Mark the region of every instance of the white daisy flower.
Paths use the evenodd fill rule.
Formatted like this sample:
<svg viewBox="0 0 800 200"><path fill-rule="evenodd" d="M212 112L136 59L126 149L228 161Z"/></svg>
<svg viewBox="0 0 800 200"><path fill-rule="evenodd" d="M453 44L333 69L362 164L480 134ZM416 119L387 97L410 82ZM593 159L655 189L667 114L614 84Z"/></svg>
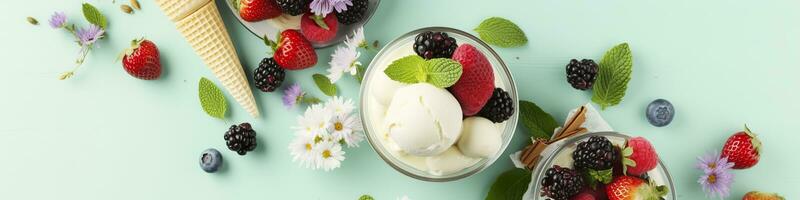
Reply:
<svg viewBox="0 0 800 200"><path fill-rule="evenodd" d="M363 140L363 136L357 131L361 131L362 129L360 121L356 115L339 114L332 118L332 124L329 128L333 141L343 141L349 147L358 147L358 143Z"/></svg>
<svg viewBox="0 0 800 200"><path fill-rule="evenodd" d="M289 145L289 148L293 157L292 162L299 162L299 165L305 168L311 168L317 166L317 160L315 156L315 148L317 145L314 139L315 137L310 134L299 133L295 138Z"/></svg>
<svg viewBox="0 0 800 200"><path fill-rule="evenodd" d="M349 114L354 111L355 107L353 102L352 99L349 99L345 97L341 97L335 96L334 97L329 100L329 101L325 103L325 107L329 110L335 115L345 114L345 115Z"/></svg>
<svg viewBox="0 0 800 200"><path fill-rule="evenodd" d="M319 135L328 136L327 130L330 125L330 121L333 116L333 112L327 107L320 104L315 104L307 108L303 116L298 116L297 121L299 126L293 128L299 133L303 133L303 132L311 134L313 136Z"/></svg>
<svg viewBox="0 0 800 200"><path fill-rule="evenodd" d="M365 37L363 26L358 28L353 32L353 37L349 37L345 38L345 44L350 47L355 49L360 48L367 48L368 44L365 38Z"/></svg>
<svg viewBox="0 0 800 200"><path fill-rule="evenodd" d="M346 158L344 156L345 152L342 149L341 145L337 142L331 141L323 141L317 144L317 149L315 152L315 156L318 160L316 164L316 169L322 168L325 171L329 171L340 167L342 161Z"/></svg>
<svg viewBox="0 0 800 200"><path fill-rule="evenodd" d="M327 71L329 72L328 78L334 83L340 79L344 73L348 73L354 76L357 74L357 68L363 64L357 60L361 54L355 47L351 47L347 45L343 47L339 46L332 55L332 59L329 63L330 67Z"/></svg>

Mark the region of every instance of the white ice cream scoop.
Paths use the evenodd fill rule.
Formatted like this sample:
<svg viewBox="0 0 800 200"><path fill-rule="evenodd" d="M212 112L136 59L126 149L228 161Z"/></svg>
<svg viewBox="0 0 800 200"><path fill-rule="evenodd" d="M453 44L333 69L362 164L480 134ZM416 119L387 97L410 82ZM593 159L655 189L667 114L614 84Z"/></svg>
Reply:
<svg viewBox="0 0 800 200"><path fill-rule="evenodd" d="M406 153L417 156L432 156L442 153L454 144L458 139L461 133L462 123L462 111L455 97L445 90L426 83L419 83L400 88L396 91L388 108L384 122L384 127L391 139Z"/></svg>
<svg viewBox="0 0 800 200"><path fill-rule="evenodd" d="M461 137L458 142L458 146L462 153L467 156L481 158L486 158L493 155L498 151L499 151L502 145L502 139L501 134L499 131L491 121L482 117L470 117L463 120L463 125Z"/></svg>

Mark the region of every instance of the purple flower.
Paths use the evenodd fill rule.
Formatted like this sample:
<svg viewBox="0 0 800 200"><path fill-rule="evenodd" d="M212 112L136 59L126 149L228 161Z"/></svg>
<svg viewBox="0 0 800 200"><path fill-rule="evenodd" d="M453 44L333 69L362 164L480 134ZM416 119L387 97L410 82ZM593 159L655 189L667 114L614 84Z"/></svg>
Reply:
<svg viewBox="0 0 800 200"><path fill-rule="evenodd" d="M302 101L303 98L305 93L302 90L299 84L295 83L290 86L284 91L284 95L282 98L284 106L288 109L290 109Z"/></svg>
<svg viewBox="0 0 800 200"><path fill-rule="evenodd" d="M66 15L62 12L55 12L51 17L49 21L49 25L53 28L60 28L66 25Z"/></svg>
<svg viewBox="0 0 800 200"><path fill-rule="evenodd" d="M351 0L313 0L310 5L311 10L314 14L319 15L324 17L335 9L338 13L347 10L347 6L353 5Z"/></svg>
<svg viewBox="0 0 800 200"><path fill-rule="evenodd" d="M102 38L104 34L104 30L98 26L93 24L86 28L82 28L76 31L76 36L78 37L79 41L79 42L83 48L87 48L95 43L98 39Z"/></svg>
<svg viewBox="0 0 800 200"><path fill-rule="evenodd" d="M734 164L727 161L727 157L720 158L719 153L712 153L696 158L698 159L697 168L703 171L703 175L698 179L698 182L709 197L715 197L724 198L728 196L730 192L730 187L733 181L733 175L730 171Z"/></svg>

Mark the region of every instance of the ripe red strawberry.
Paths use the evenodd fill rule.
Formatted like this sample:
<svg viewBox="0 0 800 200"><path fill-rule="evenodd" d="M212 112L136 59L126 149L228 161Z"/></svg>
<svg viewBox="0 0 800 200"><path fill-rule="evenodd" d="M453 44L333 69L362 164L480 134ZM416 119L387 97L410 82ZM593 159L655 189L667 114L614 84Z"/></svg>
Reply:
<svg viewBox="0 0 800 200"><path fill-rule="evenodd" d="M623 172L628 175L632 175L637 176L644 174L651 170L655 168L658 163L658 156L654 148L649 141L642 137L634 137L629 139L626 143L626 147L622 150L623 160Z"/></svg>
<svg viewBox="0 0 800 200"><path fill-rule="evenodd" d="M300 33L296 30L289 29L283 31L278 37L278 42L277 43L265 38L265 43L269 46L271 46L274 51L274 55L273 57L278 65L287 70L299 70L308 68L314 66L317 62L317 54L309 41Z"/></svg>
<svg viewBox="0 0 800 200"><path fill-rule="evenodd" d="M743 196L742 200L784 200L785 198L775 193L769 193L757 191L752 191L747 193Z"/></svg>
<svg viewBox="0 0 800 200"><path fill-rule="evenodd" d="M158 50L155 44L148 40L144 39L136 39L131 42L131 47L127 49L120 55L125 71L134 77L145 80L153 80L159 78L161 71L160 59Z"/></svg>
<svg viewBox="0 0 800 200"><path fill-rule="evenodd" d="M301 21L301 31L306 38L310 41L315 42L326 42L332 40L336 36L338 28L338 23L337 19L334 14L329 14L323 18L318 16L311 13L307 13L302 16Z"/></svg>
<svg viewBox="0 0 800 200"><path fill-rule="evenodd" d="M272 18L279 16L283 13L280 8L274 0L235 0L234 3L239 11L240 17L244 20L250 22L254 22Z"/></svg>
<svg viewBox="0 0 800 200"><path fill-rule="evenodd" d="M734 164L733 169L743 169L750 168L759 162L761 143L757 138L755 134L751 132L749 128L745 125L745 130L741 132L736 133L729 137L721 152L721 157L727 157L729 162L733 162Z"/></svg>
<svg viewBox="0 0 800 200"><path fill-rule="evenodd" d="M610 184L606 186L606 193L609 200L657 200L668 193L666 186L656 186L651 182L649 183L640 178L631 176L621 176L614 179Z"/></svg>
<svg viewBox="0 0 800 200"><path fill-rule="evenodd" d="M462 64L463 73L460 78L450 89L451 92L459 102L464 116L471 116L477 114L491 97L494 90L494 77L491 63L488 60L480 51L471 45L467 44L462 44L455 49L452 58Z"/></svg>

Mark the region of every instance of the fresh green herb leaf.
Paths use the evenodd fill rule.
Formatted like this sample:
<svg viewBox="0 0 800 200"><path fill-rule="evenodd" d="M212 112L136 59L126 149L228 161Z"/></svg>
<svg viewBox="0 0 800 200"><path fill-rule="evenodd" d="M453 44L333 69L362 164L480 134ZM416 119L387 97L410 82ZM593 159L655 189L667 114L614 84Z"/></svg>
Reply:
<svg viewBox="0 0 800 200"><path fill-rule="evenodd" d="M505 48L512 47L517 47L526 44L528 40L524 32L514 23L506 19L498 17L490 17L492 18L485 19L478 27L474 29L479 35L481 39L489 44Z"/></svg>
<svg viewBox="0 0 800 200"><path fill-rule="evenodd" d="M593 94L592 101L600 105L602 109L619 104L625 95L628 83L631 78L632 68L633 64L631 51L627 43L622 43L607 51L599 64L599 68L596 80L593 87Z"/></svg>
<svg viewBox="0 0 800 200"><path fill-rule="evenodd" d="M102 28L102 29L106 29L107 25L107 21L104 15L95 7L88 3L84 3L82 6L82 10L85 18L89 22Z"/></svg>
<svg viewBox="0 0 800 200"><path fill-rule="evenodd" d="M317 104L321 102L320 98L308 96L307 95L302 99L303 103L310 105Z"/></svg>
<svg viewBox="0 0 800 200"><path fill-rule="evenodd" d="M597 170L589 169L588 172L592 179L593 179L604 184L607 184L611 182L612 180L613 167L612 169L600 170L599 171Z"/></svg>
<svg viewBox="0 0 800 200"><path fill-rule="evenodd" d="M399 59L392 62L383 72L391 79L403 83L411 84L420 82L419 74L425 72L424 68L426 63L424 59L417 55L411 55ZM428 75L423 75L423 77Z"/></svg>
<svg viewBox="0 0 800 200"><path fill-rule="evenodd" d="M337 88L336 87L330 80L327 76L320 74L315 74L311 77L313 78L315 83L318 87L325 95L330 96L335 96L337 92Z"/></svg>
<svg viewBox="0 0 800 200"><path fill-rule="evenodd" d="M374 200L374 198L372 196L368 195L364 194L366 195L362 195L358 200Z"/></svg>
<svg viewBox="0 0 800 200"><path fill-rule="evenodd" d="M204 77L199 80L199 97L203 110L209 115L216 118L223 119L227 108L226 100L222 92L214 83Z"/></svg>
<svg viewBox="0 0 800 200"><path fill-rule="evenodd" d="M515 168L501 174L492 185L485 199L488 200L517 200L522 199L522 197L526 191L531 180L531 172L527 170Z"/></svg>
<svg viewBox="0 0 800 200"><path fill-rule="evenodd" d="M520 118L522 123L530 132L531 136L537 139L550 139L554 131L559 125L551 115L545 112L539 107L535 103L528 101L520 101Z"/></svg>
<svg viewBox="0 0 800 200"><path fill-rule="evenodd" d="M460 63L452 59L444 58L439 58L435 59L427 60L425 69L427 77L426 79L428 83L430 83L435 86L442 88L450 87L458 81L462 74L462 67Z"/></svg>
<svg viewBox="0 0 800 200"><path fill-rule="evenodd" d="M366 69L363 65L359 64L356 66L357 73L355 77L359 83L362 83L365 73Z"/></svg>

